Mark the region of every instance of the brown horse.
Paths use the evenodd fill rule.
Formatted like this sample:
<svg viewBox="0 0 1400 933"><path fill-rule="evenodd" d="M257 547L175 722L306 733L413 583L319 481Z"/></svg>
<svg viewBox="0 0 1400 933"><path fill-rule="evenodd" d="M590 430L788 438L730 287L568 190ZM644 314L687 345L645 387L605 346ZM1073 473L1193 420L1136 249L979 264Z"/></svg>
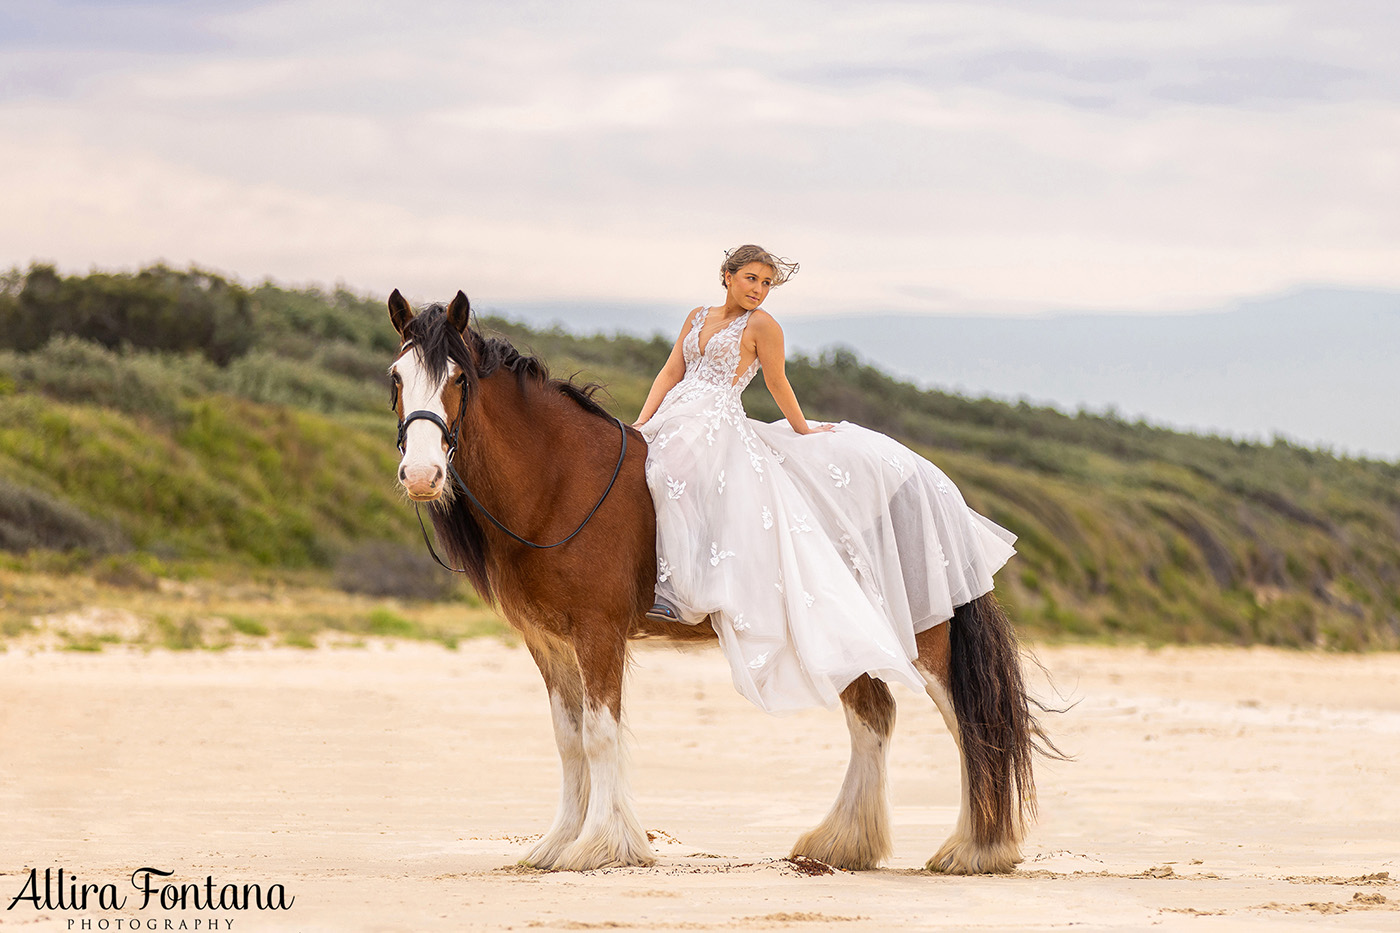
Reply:
<svg viewBox="0 0 1400 933"><path fill-rule="evenodd" d="M550 378L544 366L500 338L486 338L471 326L469 300L460 291L448 306L432 305L416 315L397 290L388 299L389 315L403 342L390 369L404 455L398 477L411 500L430 502L431 520L448 556L521 634L547 685L562 768L561 794L555 822L521 862L541 868L578 870L654 863L654 857L630 803L619 731L629 638L645 636L692 640L716 637L711 627L649 621L656 571L654 511L644 474L647 447L635 429L624 428L592 399L592 387ZM1005 615L990 594L957 608L953 618L918 635L918 667L959 748L962 762L962 804L955 832L928 862L929 869L957 873L1006 872L1018 862L1025 821L1035 810L1031 759L1041 733L1024 688L1016 639ZM851 760L836 803L821 823L798 840L792 852L847 869L872 869L890 854L891 844L886 785L886 752L894 724L895 702L884 682L862 675L840 694L851 736ZM468 483L474 502L457 491L453 471ZM557 543L582 523L576 535L557 547L529 546Z"/></svg>

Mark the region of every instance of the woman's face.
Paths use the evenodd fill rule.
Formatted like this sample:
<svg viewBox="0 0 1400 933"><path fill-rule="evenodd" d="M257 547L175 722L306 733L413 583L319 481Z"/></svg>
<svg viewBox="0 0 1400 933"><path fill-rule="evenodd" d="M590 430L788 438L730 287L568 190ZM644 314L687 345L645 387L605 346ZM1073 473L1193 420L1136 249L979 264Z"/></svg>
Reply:
<svg viewBox="0 0 1400 933"><path fill-rule="evenodd" d="M727 291L730 302L748 311L758 308L763 302L772 286L775 273L772 267L760 262L752 262L745 265L735 272L727 275Z"/></svg>

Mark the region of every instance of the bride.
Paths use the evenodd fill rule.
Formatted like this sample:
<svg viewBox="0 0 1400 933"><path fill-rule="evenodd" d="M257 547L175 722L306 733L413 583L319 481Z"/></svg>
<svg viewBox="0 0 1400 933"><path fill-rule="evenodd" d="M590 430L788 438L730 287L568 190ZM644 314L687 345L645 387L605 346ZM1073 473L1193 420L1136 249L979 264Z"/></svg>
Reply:
<svg viewBox="0 0 1400 933"><path fill-rule="evenodd" d="M916 634L952 618L954 609L992 590L994 573L1013 555L1015 536L969 508L956 488L937 467L889 437L846 422L833 425L807 421L786 377L782 328L761 306L771 288L787 281L799 268L757 246L745 245L728 252L720 270L725 302L692 310L635 423L649 444L646 474L657 518L657 602L648 616L714 626L732 669L735 686L747 698L770 713L838 703L841 691L863 673L922 691L926 682L914 667ZM785 420L768 424L746 418L740 395L759 369Z"/></svg>

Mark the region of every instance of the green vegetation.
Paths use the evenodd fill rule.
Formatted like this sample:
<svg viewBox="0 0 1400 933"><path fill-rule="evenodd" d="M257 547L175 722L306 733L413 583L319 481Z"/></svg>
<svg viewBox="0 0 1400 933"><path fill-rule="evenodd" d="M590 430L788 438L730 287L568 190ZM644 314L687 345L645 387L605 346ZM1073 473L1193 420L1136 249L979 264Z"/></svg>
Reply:
<svg viewBox="0 0 1400 933"><path fill-rule="evenodd" d="M463 640L483 636L511 638L507 625L494 613L470 598L431 602L350 594L325 586L316 573L290 574L226 565L207 567L190 580L189 567L160 565L167 574L135 586L115 584L84 566L46 567L39 551L22 556L0 554L0 651L8 641L30 646L93 652L118 644L141 649L220 650L234 646L358 646L373 638L411 639L455 647Z"/></svg>
<svg viewBox="0 0 1400 933"><path fill-rule="evenodd" d="M99 273L64 278L47 267L0 276L0 543L11 580L69 579L88 583L25 599L7 587L0 613L7 638L34 633L33 617L78 610L75 599L171 598L171 586L254 580L307 593L340 590L357 608L283 615L234 607L217 619L172 604L147 618L140 642L176 648L219 647L250 639L309 646L328 631L349 639L384 636L454 642L479 629L447 623L423 602L364 606L373 599L445 601L451 612L489 619L466 590L422 554L415 519L393 482L396 459L384 369L397 342L380 301L347 292L238 286L209 273L154 267L133 275ZM1039 637L1365 648L1400 647L1400 464L1348 459L1283 443L1261 445L1177 433L1122 419L922 391L837 350L789 363L788 374L810 417L851 420L897 436L942 466L977 509L1020 535L1019 556L999 579L999 590L1023 628ZM482 324L547 359L554 373L608 385L600 400L630 421L670 349L670 338L580 337L488 318ZM772 421L779 413L759 381L745 395L750 415ZM98 650L110 634L70 636L73 650Z"/></svg>

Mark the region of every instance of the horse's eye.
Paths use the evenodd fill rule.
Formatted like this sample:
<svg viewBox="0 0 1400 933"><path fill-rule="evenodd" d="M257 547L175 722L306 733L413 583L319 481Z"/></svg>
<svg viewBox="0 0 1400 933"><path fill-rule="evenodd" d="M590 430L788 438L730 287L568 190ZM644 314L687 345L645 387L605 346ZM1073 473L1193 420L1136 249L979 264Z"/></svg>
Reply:
<svg viewBox="0 0 1400 933"><path fill-rule="evenodd" d="M466 379L465 374L459 374L454 381L457 386L461 387L465 387L466 383Z"/></svg>

